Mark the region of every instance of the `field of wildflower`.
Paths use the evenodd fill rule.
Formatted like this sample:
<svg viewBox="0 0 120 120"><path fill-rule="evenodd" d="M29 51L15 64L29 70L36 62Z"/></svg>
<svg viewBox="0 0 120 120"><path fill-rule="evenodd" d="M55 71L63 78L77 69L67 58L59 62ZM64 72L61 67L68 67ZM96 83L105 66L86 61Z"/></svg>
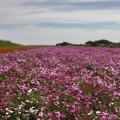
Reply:
<svg viewBox="0 0 120 120"><path fill-rule="evenodd" d="M120 48L110 48L72 47L46 47L48 48L33 49L25 51L15 51L11 53L0 54L0 120L119 120L120 118Z"/></svg>
<svg viewBox="0 0 120 120"><path fill-rule="evenodd" d="M22 46L18 47L13 47L15 46L11 47L1 47L0 50L0 54L12 52L17 51L25 51L29 49L42 48L44 46L24 46L20 47Z"/></svg>

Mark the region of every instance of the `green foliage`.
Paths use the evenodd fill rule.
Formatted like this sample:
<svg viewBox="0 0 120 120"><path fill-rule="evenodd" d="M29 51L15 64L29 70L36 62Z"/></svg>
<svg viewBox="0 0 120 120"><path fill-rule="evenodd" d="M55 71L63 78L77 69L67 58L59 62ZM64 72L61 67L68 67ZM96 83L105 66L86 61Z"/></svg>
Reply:
<svg viewBox="0 0 120 120"><path fill-rule="evenodd" d="M84 44L90 44L92 46L97 46L103 44L103 45L107 45L114 44L112 42L104 39L100 39L102 40L97 40L93 42L94 41L89 41Z"/></svg>
<svg viewBox="0 0 120 120"><path fill-rule="evenodd" d="M61 43L56 44L56 46L64 46L71 45L71 43L65 42Z"/></svg>
<svg viewBox="0 0 120 120"><path fill-rule="evenodd" d="M90 41L88 41L84 44L92 44L94 42Z"/></svg>
<svg viewBox="0 0 120 120"><path fill-rule="evenodd" d="M0 47L17 47L24 46L19 44L13 43L10 41L4 40L0 40Z"/></svg>

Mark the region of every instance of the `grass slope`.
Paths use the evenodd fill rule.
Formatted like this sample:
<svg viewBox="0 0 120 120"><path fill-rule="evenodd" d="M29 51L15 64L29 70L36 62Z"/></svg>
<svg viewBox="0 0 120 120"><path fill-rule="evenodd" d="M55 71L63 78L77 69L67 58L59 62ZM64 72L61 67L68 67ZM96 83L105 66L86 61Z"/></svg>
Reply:
<svg viewBox="0 0 120 120"><path fill-rule="evenodd" d="M19 44L13 43L10 41L0 40L0 47L17 47L24 46Z"/></svg>

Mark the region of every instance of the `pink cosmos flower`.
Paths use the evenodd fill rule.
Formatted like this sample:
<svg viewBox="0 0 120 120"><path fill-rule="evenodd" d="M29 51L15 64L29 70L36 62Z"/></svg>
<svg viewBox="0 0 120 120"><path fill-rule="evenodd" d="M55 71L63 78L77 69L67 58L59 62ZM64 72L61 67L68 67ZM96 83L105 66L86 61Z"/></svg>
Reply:
<svg viewBox="0 0 120 120"><path fill-rule="evenodd" d="M99 119L102 120L106 120L106 116L103 116Z"/></svg>
<svg viewBox="0 0 120 120"><path fill-rule="evenodd" d="M112 120L117 118L118 117L114 114L111 114L108 118L108 120Z"/></svg>
<svg viewBox="0 0 120 120"><path fill-rule="evenodd" d="M37 118L37 120L42 120L39 118Z"/></svg>
<svg viewBox="0 0 120 120"><path fill-rule="evenodd" d="M63 118L66 116L64 115L66 114L62 113L59 115Z"/></svg>
<svg viewBox="0 0 120 120"><path fill-rule="evenodd" d="M51 114L53 113L49 112L46 114L50 117L53 115Z"/></svg>

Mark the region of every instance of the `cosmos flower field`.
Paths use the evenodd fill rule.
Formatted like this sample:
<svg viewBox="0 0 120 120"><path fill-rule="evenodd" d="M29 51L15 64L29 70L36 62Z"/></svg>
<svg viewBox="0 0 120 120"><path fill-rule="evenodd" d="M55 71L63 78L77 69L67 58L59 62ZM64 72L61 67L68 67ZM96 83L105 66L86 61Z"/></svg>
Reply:
<svg viewBox="0 0 120 120"><path fill-rule="evenodd" d="M46 47L48 48L33 49L25 51L17 51L10 53L1 54L0 57L0 120L119 120L120 118L120 48L96 48L86 47Z"/></svg>
<svg viewBox="0 0 120 120"><path fill-rule="evenodd" d="M25 51L31 49L42 48L44 46L23 46L21 47L0 47L0 54L12 52L17 51Z"/></svg>

